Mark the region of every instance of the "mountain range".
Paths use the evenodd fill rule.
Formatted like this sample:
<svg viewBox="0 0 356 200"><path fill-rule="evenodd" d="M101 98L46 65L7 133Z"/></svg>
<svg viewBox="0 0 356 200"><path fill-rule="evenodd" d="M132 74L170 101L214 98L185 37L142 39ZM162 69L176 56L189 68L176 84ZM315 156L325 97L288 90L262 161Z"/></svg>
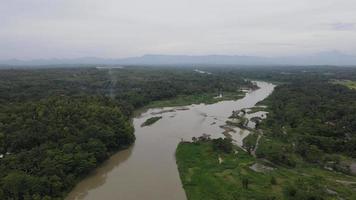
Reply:
<svg viewBox="0 0 356 200"><path fill-rule="evenodd" d="M270 57L247 56L233 55L203 55L199 56L179 55L157 55L151 54L138 57L133 57L118 59L111 59L92 57L87 57L72 59L47 59L25 60L12 59L8 60L0 60L0 65L15 66L62 65L325 65L348 66L356 66L356 56L341 53L337 51L330 51L310 55L300 56Z"/></svg>

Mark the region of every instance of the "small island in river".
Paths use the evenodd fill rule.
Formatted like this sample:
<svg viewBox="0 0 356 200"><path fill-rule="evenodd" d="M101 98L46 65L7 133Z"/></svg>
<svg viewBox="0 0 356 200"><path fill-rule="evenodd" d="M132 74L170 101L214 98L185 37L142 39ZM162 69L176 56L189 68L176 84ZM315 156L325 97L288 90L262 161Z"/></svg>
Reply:
<svg viewBox="0 0 356 200"><path fill-rule="evenodd" d="M156 117L152 117L146 120L141 126L141 127L148 126L152 125L153 124L162 118L162 116L158 116Z"/></svg>

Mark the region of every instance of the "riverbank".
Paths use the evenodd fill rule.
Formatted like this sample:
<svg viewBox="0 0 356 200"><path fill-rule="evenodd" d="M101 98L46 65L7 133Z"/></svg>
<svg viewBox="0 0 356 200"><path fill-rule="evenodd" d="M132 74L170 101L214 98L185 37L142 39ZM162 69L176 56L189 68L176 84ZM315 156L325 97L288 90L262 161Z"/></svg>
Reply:
<svg viewBox="0 0 356 200"><path fill-rule="evenodd" d="M159 108L168 107L172 107L185 106L195 104L213 104L221 101L236 100L243 98L245 96L245 92L239 91L235 91L237 92L227 92L220 96L219 97L217 93L209 93L190 95L180 95L176 97L171 99L155 101L143 107L142 109Z"/></svg>
<svg viewBox="0 0 356 200"><path fill-rule="evenodd" d="M193 142L181 142L178 146L176 153L177 163L180 175L188 200L243 199L306 199L310 198L335 199L341 198L346 199L356 199L355 189L356 177L346 175L321 169L312 165L306 165L293 169L274 165L255 158L235 145L233 152L227 153L214 149L211 141Z"/></svg>
<svg viewBox="0 0 356 200"><path fill-rule="evenodd" d="M214 146L214 140L192 142L183 142L179 144L176 154L178 167L183 184L189 200L204 199L259 199L356 199L356 177L351 175L355 167L354 161L348 156L355 151L339 152L343 148L336 144L345 131L340 132L336 125L340 119L334 117L334 122L317 120L310 127L310 122L316 118L309 119L309 115L304 116L300 113L310 113L309 102L313 95L318 96L314 102L319 102L320 94L324 95L332 91L330 85L317 85L318 90L324 87L324 93L313 92L303 93L314 87L304 88L304 84L294 85L298 90L289 86L279 86L271 96L262 102L268 107L261 107L249 109L250 111L235 110L231 118L236 122L231 124L244 128L239 122L244 122L245 113L252 114L256 112L266 111L270 113L266 120L254 118L259 122L258 129L243 139L243 149L235 146L235 151L228 153L217 150ZM322 111L317 111L321 107L315 106L314 113L325 113L325 107L332 112L337 100L341 103L335 105L342 106L347 96L343 95L342 100L322 97L326 103L333 102L327 108L324 103ZM329 141L325 136L317 138L317 134L328 133L332 130L339 134ZM350 133L345 135L349 136L342 141L347 142L351 141ZM330 149L320 150L328 144ZM307 144L314 141L314 145ZM312 137L307 134L314 133ZM291 98L286 100L289 94ZM308 141L308 137L314 139ZM353 105L351 101L348 105Z"/></svg>
<svg viewBox="0 0 356 200"><path fill-rule="evenodd" d="M124 161L118 164L110 158L104 165L99 168L88 177L78 184L68 197L67 200L96 199L117 200L115 199L135 200L139 199L158 200L186 200L186 195L183 189L177 168L175 157L176 148L180 141L189 141L193 137L199 137L204 133L214 138L219 138L224 136L222 127L231 114L231 108L240 109L253 107L256 103L264 99L273 91L274 85L263 82L255 82L260 88L256 90L252 90L243 97L235 101L222 101L212 104L196 104L182 107L156 108L146 110L133 119L136 139L134 146L130 150L130 154L119 152L112 157L115 158L125 157ZM243 139L248 133L242 132L236 126L236 133L231 133L234 140L241 144ZM141 127L144 122L153 117L163 117L152 125Z"/></svg>

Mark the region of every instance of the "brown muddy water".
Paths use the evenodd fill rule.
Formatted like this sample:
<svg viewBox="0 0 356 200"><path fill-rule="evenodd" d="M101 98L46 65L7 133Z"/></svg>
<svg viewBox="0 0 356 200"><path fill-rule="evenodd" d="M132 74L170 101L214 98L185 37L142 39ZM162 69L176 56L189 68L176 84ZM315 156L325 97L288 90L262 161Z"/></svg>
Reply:
<svg viewBox="0 0 356 200"><path fill-rule="evenodd" d="M136 138L135 144L130 148L126 150L118 152L90 175L79 183L67 197L66 200L165 200L185 200L186 196L181 183L175 160L175 151L178 144L181 140L191 140L192 137L200 137L203 133L211 135L211 138L224 137L221 133L225 131L219 126L224 125L233 110L252 107L258 102L266 98L274 90L274 85L269 83L259 81L255 83L261 88L247 93L245 97L236 101L224 101L209 105L194 105L183 107L187 109L173 108L150 109L140 115L133 120ZM230 133L236 144L241 145L242 139L248 135L250 131L234 128L235 132ZM162 116L162 119L150 126L140 127L144 121L153 116Z"/></svg>

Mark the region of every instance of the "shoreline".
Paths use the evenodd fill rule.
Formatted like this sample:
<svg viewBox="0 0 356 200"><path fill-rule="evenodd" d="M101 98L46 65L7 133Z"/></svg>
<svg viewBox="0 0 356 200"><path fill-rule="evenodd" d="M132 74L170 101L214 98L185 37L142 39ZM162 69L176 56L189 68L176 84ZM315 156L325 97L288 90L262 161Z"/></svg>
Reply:
<svg viewBox="0 0 356 200"><path fill-rule="evenodd" d="M114 157L122 155L124 150L120 150L112 155L110 158L105 161L88 176L90 177L84 177L71 191L65 199L68 200L74 199L79 196L79 199L85 199L84 197L82 198L80 196L87 195L87 192L92 191L91 187L87 188L90 184L90 179L95 181L96 176L100 176L101 173L107 174L113 170L118 170L122 168L126 168L127 162L124 166L122 165L116 165L108 171L102 170L108 165L112 164L110 160ZM172 107L157 107L155 108L151 108L139 109L135 111L135 115L131 118L131 122L134 126L135 130L135 134L136 140L128 149L132 149L130 151L134 153L142 148L142 129L148 130L149 129L155 129L156 125L155 123L152 127L140 127L143 121L153 115L149 111L150 109L155 110L161 111ZM181 106L174 106L176 113L187 113L185 112L192 113L197 108L203 108L207 107L227 104L230 105L239 104L238 101L248 96L249 93L245 93L244 96L237 100L228 100L220 99L217 103L209 104L192 104L184 105L194 109L189 111L189 110ZM164 112L165 113L159 113L159 115L165 115L163 122L157 121L158 127L160 123L165 123L164 121L172 118L172 115ZM181 180L180 180L175 159L174 160L174 166L175 167L171 166L173 171L174 168L176 172L171 175L173 175L176 173L179 179L179 184L182 184ZM219 131L214 131L219 137L223 137L217 123L217 130ZM174 153L176 149L177 145L174 145L174 149L172 151L172 155L174 159ZM84 187L84 193L82 193L80 188L75 191L77 187ZM230 115L231 110L225 111L226 115ZM144 133L145 137L151 137L149 133ZM212 117L210 116L200 116L199 114L199 118ZM138 165L134 165L135 168L139 167ZM105 177L108 176L105 180L111 176L105 175ZM149 153L148 148L145 152ZM76 194L71 194L72 192L76 192ZM209 122L209 127L209 130L211 126ZM101 184L100 185L93 188L98 188ZM170 128L169 128L169 130L175 130ZM150 138L151 141L154 138ZM123 172L119 172L121 174L125 172ZM253 90L249 92L254 92ZM191 136L188 137L191 139ZM179 140L176 142L179 143ZM119 173L118 171L115 174Z"/></svg>

